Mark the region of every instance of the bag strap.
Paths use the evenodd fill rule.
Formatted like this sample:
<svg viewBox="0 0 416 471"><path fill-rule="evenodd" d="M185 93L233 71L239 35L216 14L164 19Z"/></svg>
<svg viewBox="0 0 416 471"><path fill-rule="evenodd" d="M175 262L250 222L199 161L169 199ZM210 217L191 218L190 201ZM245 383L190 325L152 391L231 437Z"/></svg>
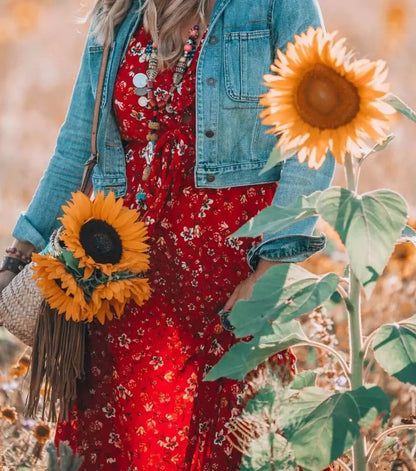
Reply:
<svg viewBox="0 0 416 471"><path fill-rule="evenodd" d="M97 137L99 118L102 96L103 94L104 82L111 44L106 44L104 48L103 53L97 87L92 125L91 138L91 154L89 158L85 163L84 168L80 191L88 195L90 195L92 191L91 176L94 168L98 161Z"/></svg>

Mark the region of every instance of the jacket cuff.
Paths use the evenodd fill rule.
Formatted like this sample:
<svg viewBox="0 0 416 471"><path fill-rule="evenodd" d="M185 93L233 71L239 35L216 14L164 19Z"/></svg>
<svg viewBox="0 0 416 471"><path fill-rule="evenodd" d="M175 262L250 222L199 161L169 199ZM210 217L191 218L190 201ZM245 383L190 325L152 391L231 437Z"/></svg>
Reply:
<svg viewBox="0 0 416 471"><path fill-rule="evenodd" d="M247 254L247 261L250 267L253 271L257 268L260 258L270 261L276 261L290 263L302 262L324 248L326 243L326 238L323 233L319 236L313 236L297 235L278 237L263 242L251 248Z"/></svg>
<svg viewBox="0 0 416 471"><path fill-rule="evenodd" d="M17 223L14 229L12 234L14 238L20 241L24 242L28 242L34 245L37 251L42 251L48 242L43 236L32 224L25 214L21 214L18 219Z"/></svg>

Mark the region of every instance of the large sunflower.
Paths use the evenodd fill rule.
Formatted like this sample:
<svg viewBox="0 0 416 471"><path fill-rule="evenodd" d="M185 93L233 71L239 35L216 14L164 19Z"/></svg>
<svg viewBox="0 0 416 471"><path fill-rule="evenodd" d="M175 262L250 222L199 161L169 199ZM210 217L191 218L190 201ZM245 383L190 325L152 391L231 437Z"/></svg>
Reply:
<svg viewBox="0 0 416 471"><path fill-rule="evenodd" d="M359 158L363 147L367 148L370 140L380 143L386 138L390 116L396 111L383 100L389 90L389 85L385 83L387 73L384 61L354 60L351 52L347 52L343 38L335 42L335 33L326 33L321 28L315 29L311 27L306 32L295 37L294 44L290 43L285 54L281 51L277 51L278 56L270 69L278 75L269 74L265 75L265 83L270 89L259 102L267 107L261 113L264 124L273 126L268 132L280 135L277 146L285 150L298 150L298 157L300 162L307 160L310 167L318 168L322 165L329 149L338 162L343 164L347 153Z"/></svg>
<svg viewBox="0 0 416 471"><path fill-rule="evenodd" d="M76 322L83 321L92 322L96 317L103 325L106 319L112 320L114 316L120 317L127 302L133 301L140 306L150 298L151 292L147 279L133 276L125 279L112 280L93 286L90 297L86 295L86 291L83 287L84 280L76 280L73 274L69 272L65 264L61 261L49 255L33 254L33 264L34 277L41 292L51 308L57 310L59 314L65 315L66 320L72 320Z"/></svg>
<svg viewBox="0 0 416 471"><path fill-rule="evenodd" d="M78 192L73 194L73 199L63 207L64 215L60 218L64 228L61 237L67 248L79 262L80 268L85 268L84 279L88 279L96 268L109 276L115 272L126 271L137 273L146 271L149 267L148 245L144 242L148 239L145 223L137 221L139 215L136 211L124 207L122 199L116 200L115 195L111 192L105 197L103 192L98 192L93 202L84 193Z"/></svg>

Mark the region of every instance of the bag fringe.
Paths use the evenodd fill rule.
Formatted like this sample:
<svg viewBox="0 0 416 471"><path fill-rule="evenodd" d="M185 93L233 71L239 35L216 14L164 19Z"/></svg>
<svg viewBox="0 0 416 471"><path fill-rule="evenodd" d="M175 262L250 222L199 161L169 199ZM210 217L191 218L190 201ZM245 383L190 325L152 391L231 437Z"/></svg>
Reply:
<svg viewBox="0 0 416 471"><path fill-rule="evenodd" d="M61 419L68 420L71 406L76 398L77 382L85 377L84 365L85 357L85 347L87 324L70 320L66 320L64 315L58 314L57 309L51 309L46 301L43 301L35 330L31 362L31 374L29 391L25 411L28 417L35 417L41 402L41 396L43 395L41 419L56 422L57 418L57 405L59 401L59 414Z"/></svg>

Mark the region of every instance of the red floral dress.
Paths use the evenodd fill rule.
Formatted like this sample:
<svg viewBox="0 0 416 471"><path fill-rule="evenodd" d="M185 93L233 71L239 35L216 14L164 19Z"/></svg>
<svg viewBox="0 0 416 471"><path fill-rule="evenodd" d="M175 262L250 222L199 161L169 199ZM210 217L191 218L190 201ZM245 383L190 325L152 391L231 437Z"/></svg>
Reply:
<svg viewBox="0 0 416 471"><path fill-rule="evenodd" d="M85 459L82 470L154 471L158 470L215 471L233 471L239 468L241 455L226 439L227 431L234 416L239 414L246 385L238 381L223 379L213 382L202 382L203 376L236 341L232 333L222 328L217 315L236 286L250 274L245 252L259 240L226 238L233 232L272 201L276 184L219 189L194 188L195 139L195 74L200 45L182 82L171 101L172 112L164 112L159 118L161 125L150 177L144 182L142 176L146 163L142 153L146 145L147 123L152 117L152 108L139 105L132 80L137 72L146 72L145 50L150 37L140 27L132 39L118 74L114 96L114 107L125 148L128 183L125 205L140 209L148 224L151 262L149 277L153 292L151 299L142 307L128 305L122 318L102 325L91 324L88 340L86 379L79 386L79 397L69 420L58 424L56 441L65 440ZM172 82L173 70L165 70L156 77L156 95L166 94ZM274 356L285 372L293 371L295 359L288 351Z"/></svg>

